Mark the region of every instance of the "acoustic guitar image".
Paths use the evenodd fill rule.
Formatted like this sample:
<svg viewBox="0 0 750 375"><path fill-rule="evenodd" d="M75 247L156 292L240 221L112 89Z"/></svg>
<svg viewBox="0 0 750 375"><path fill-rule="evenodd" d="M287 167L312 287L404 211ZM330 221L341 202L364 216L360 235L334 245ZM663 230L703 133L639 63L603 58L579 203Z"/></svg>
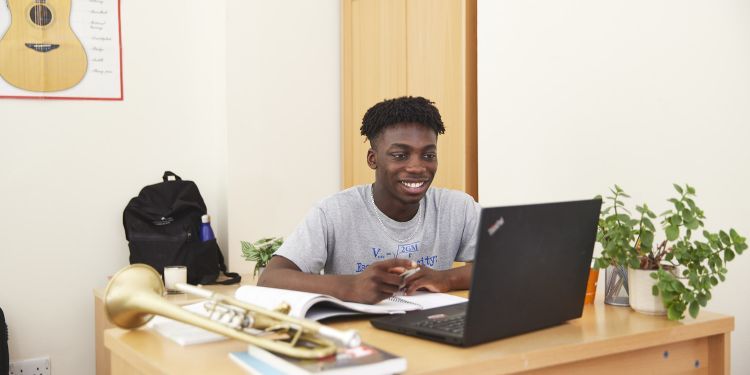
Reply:
<svg viewBox="0 0 750 375"><path fill-rule="evenodd" d="M52 92L68 89L78 84L87 73L87 56L82 44L70 27L71 0L6 0L11 13L11 24L0 42L0 76L11 85L24 90L40 92Z"/></svg>

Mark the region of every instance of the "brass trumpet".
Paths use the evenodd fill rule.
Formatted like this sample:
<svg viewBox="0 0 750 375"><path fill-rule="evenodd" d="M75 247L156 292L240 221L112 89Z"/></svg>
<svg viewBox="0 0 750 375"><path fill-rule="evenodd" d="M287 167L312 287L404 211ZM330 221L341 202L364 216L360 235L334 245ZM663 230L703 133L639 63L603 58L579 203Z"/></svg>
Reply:
<svg viewBox="0 0 750 375"><path fill-rule="evenodd" d="M298 358L321 358L336 353L337 344L348 347L360 346L360 337L355 330L340 331L323 325L311 320L297 318L287 315L290 306L284 304L275 310L270 310L226 296L187 284L178 284L177 288L184 292L194 294L207 299L208 317L191 312L167 301L162 297L164 290L161 277L152 267L144 264L132 264L117 272L108 283L104 298L106 311L109 321L121 328L132 329L144 325L155 315L160 315L195 326L281 354ZM263 336L270 333L270 338Z"/></svg>

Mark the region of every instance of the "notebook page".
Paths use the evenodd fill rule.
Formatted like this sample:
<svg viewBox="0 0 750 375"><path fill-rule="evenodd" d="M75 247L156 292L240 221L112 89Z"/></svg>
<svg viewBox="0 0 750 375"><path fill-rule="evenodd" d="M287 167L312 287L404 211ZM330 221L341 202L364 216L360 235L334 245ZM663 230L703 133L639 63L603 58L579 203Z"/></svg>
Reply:
<svg viewBox="0 0 750 375"><path fill-rule="evenodd" d="M288 303L291 307L289 316L301 317L315 300L326 297L319 294L288 290L255 286L251 285L247 285L239 288L235 293L235 298L248 303L253 304L271 310L273 310L284 302Z"/></svg>
<svg viewBox="0 0 750 375"><path fill-rule="evenodd" d="M407 302L419 305L423 309L429 309L444 306L460 303L467 302L467 298L457 296L445 293L438 293L422 291L419 291L414 294L415 295L392 297L402 299Z"/></svg>

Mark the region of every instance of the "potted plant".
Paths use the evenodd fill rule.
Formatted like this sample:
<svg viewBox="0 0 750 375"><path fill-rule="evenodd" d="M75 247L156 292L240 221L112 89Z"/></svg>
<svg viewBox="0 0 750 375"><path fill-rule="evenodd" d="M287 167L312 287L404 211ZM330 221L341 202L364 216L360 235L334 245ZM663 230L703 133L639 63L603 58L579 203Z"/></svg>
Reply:
<svg viewBox="0 0 750 375"><path fill-rule="evenodd" d="M601 256L595 259L595 267L600 268L614 267L627 268L630 302L636 310L648 311L649 304L658 310L650 313L666 313L670 320L682 320L686 309L693 318L697 316L701 307L705 307L711 296L711 289L725 279L727 263L747 249L746 238L738 234L734 229L711 232L704 229L704 213L695 203L695 189L690 185L681 186L673 184L678 196L668 199L672 207L658 216L645 204L636 207L637 214L633 215L625 206L624 199L629 197L618 185L610 190L613 195L606 197L607 204L601 213L596 241L602 245ZM646 292L636 290L638 285L643 285L643 276L638 273L647 273ZM660 228L659 232L652 220L659 220ZM654 242L658 234L660 242ZM698 232L703 237L698 239Z"/></svg>
<svg viewBox="0 0 750 375"><path fill-rule="evenodd" d="M283 244L283 237L269 237L267 238L262 238L252 243L244 241L241 241L241 248L243 257L248 261L254 261L255 265L253 274L253 278L264 269L277 249Z"/></svg>

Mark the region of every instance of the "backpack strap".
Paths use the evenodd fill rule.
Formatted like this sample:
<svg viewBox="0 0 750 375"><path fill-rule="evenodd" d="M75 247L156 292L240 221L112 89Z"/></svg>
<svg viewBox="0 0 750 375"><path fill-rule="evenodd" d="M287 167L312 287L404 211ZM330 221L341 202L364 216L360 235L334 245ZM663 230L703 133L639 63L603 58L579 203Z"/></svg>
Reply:
<svg viewBox="0 0 750 375"><path fill-rule="evenodd" d="M217 246L217 250L219 261L219 266L220 270L224 275L230 279L215 282L215 284L228 285L240 283L241 277L238 273L232 272L227 272L227 267L225 263L223 255Z"/></svg>

